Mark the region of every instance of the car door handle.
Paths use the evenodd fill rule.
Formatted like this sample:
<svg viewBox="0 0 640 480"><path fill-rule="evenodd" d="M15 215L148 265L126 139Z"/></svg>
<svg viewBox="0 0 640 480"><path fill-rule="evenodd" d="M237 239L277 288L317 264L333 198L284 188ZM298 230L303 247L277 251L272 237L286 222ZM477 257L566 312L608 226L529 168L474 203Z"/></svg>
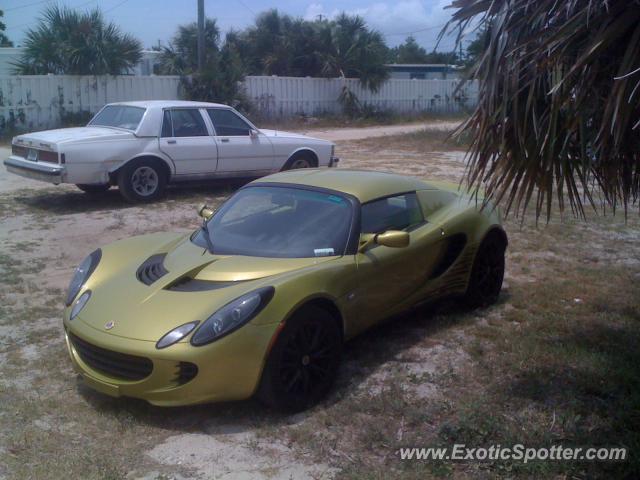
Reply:
<svg viewBox="0 0 640 480"><path fill-rule="evenodd" d="M167 140L167 143L170 144L175 144L178 142L175 140Z"/></svg>
<svg viewBox="0 0 640 480"><path fill-rule="evenodd" d="M224 143L228 143L230 140L227 138L223 138L219 140Z"/></svg>

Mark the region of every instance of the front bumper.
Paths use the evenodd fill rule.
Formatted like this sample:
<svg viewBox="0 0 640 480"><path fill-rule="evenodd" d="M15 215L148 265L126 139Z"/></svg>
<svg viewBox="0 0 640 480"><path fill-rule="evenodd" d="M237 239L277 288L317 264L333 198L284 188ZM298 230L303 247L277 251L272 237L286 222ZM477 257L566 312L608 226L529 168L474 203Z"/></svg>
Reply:
<svg viewBox="0 0 640 480"><path fill-rule="evenodd" d="M330 159L329 165L327 165L331 168L332 167L336 167L340 160L338 157L332 156Z"/></svg>
<svg viewBox="0 0 640 480"><path fill-rule="evenodd" d="M57 184L63 183L65 174L65 167L58 164L31 161L17 156L12 155L3 162L8 171L26 178Z"/></svg>
<svg viewBox="0 0 640 480"><path fill-rule="evenodd" d="M194 347L186 340L161 350L155 349L155 342L128 339L100 331L84 322L78 316L72 321L65 321L65 338L74 369L80 374L87 386L102 393L115 397L121 396L139 398L159 406L176 406L223 401L242 400L252 396L257 387L269 346L278 324L258 325L248 324L235 332L213 343L200 347ZM89 365L83 358L71 340L69 333L97 347L115 352L147 358L153 362L153 369L148 376L140 380L128 380L114 377ZM199 373L185 384L179 381L179 366L182 361L196 364Z"/></svg>

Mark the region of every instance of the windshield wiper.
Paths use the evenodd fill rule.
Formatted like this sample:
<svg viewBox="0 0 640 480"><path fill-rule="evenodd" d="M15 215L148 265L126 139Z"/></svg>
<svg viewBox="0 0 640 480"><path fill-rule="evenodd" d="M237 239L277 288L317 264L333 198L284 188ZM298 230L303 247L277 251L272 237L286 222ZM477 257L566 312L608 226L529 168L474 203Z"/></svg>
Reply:
<svg viewBox="0 0 640 480"><path fill-rule="evenodd" d="M207 250L213 255L214 254L213 249L214 249L213 244L211 238L210 232L208 228L208 224L206 220L204 220L201 229L203 233L207 246Z"/></svg>

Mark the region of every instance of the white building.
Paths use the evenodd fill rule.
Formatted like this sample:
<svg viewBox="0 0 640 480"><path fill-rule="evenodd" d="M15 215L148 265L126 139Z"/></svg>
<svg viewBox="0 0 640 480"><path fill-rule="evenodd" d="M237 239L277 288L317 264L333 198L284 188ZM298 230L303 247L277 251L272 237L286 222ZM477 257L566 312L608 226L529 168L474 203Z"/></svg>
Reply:
<svg viewBox="0 0 640 480"><path fill-rule="evenodd" d="M437 79L448 80L459 79L462 75L463 67L455 65L443 64L387 64L386 67L390 70L390 79L417 79L424 80Z"/></svg>
<svg viewBox="0 0 640 480"><path fill-rule="evenodd" d="M24 50L22 47L0 47L0 75L14 75L14 69L13 64L19 60ZM158 63L160 52L152 50L143 50L141 61L128 73L132 75L142 76L147 75L152 75L154 71L154 65Z"/></svg>

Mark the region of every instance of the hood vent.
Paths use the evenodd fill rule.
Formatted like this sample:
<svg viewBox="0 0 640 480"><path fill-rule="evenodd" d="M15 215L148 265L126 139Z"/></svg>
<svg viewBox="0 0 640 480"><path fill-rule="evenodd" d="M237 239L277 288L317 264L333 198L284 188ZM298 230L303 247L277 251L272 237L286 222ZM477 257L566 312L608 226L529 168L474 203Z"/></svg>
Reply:
<svg viewBox="0 0 640 480"><path fill-rule="evenodd" d="M166 287L166 290L184 292L198 292L215 290L241 283L240 281L214 281L195 279L187 277L182 277Z"/></svg>
<svg viewBox="0 0 640 480"><path fill-rule="evenodd" d="M166 274L169 273L164 266L163 261L167 254L157 254L148 258L138 269L136 273L136 276L138 280L147 285L151 285Z"/></svg>

